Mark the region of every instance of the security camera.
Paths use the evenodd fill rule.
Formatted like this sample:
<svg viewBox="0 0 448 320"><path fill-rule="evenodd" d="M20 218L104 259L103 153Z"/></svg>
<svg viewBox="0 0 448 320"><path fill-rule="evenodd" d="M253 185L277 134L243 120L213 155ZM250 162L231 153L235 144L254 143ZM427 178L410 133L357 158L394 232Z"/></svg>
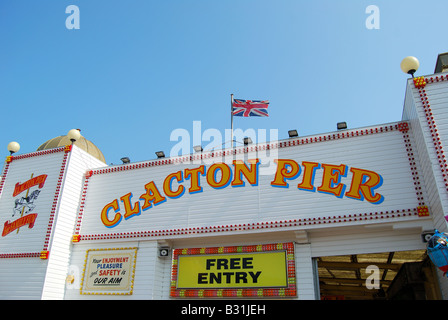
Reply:
<svg viewBox="0 0 448 320"><path fill-rule="evenodd" d="M421 234L422 239L423 243L427 243L435 233L434 231L423 231Z"/></svg>
<svg viewBox="0 0 448 320"><path fill-rule="evenodd" d="M160 249L159 247L158 256L161 258L165 258L169 256L170 252L170 248L168 247L161 247Z"/></svg>

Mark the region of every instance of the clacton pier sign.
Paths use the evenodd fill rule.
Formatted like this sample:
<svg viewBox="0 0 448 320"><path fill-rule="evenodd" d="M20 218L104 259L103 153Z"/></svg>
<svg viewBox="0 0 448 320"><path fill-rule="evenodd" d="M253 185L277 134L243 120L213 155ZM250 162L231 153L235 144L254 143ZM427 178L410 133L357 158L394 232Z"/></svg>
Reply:
<svg viewBox="0 0 448 320"><path fill-rule="evenodd" d="M133 193L129 192L106 204L101 211L101 222L108 228L114 228L124 220L140 215L144 211L163 203L169 198L174 199L182 197L186 191L191 194L203 192L201 185L205 179L209 186L215 189L222 189L228 187L244 187L246 182L254 187L259 185L259 159L249 159L247 164L243 161L233 160L233 167L225 163L215 163L208 167L204 165L171 173L166 176L160 189L153 180L144 185L144 191L137 200L133 200ZM296 189L328 194L340 198L345 197L358 200L365 200L373 204L378 204L384 201L384 197L376 191L384 183L381 175L373 171L348 166L344 164L336 165L304 161L300 164L293 159L276 159L277 169L270 186L278 188L288 188L295 182ZM318 184L315 180L316 170L322 170L322 178ZM349 178L348 184L342 183L342 178Z"/></svg>
<svg viewBox="0 0 448 320"><path fill-rule="evenodd" d="M197 233L236 232L251 230L292 228L297 227L308 229L318 225L329 228L335 224L354 223L360 224L371 223L386 219L413 219L414 215L428 215L428 208L423 198L424 190L417 179L417 168L409 146L411 142L408 123L401 122L386 125L323 135L313 136L212 152L199 152L189 156L181 156L88 170L85 175L73 240L77 242L86 240L142 237L179 236L192 236Z"/></svg>

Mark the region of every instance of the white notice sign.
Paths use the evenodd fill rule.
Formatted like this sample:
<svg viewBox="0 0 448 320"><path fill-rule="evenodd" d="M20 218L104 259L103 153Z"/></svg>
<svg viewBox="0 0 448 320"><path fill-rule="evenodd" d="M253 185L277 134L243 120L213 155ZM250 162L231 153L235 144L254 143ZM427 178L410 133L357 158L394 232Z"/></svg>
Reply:
<svg viewBox="0 0 448 320"><path fill-rule="evenodd" d="M137 248L117 248L115 249L96 249L88 250L87 252L81 288L81 294L132 294L133 289L134 275L137 251Z"/></svg>

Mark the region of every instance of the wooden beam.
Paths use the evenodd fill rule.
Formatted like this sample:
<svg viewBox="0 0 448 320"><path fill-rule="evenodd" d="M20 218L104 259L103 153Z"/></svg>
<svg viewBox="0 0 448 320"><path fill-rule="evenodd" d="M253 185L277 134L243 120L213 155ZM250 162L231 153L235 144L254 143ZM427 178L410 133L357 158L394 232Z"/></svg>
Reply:
<svg viewBox="0 0 448 320"><path fill-rule="evenodd" d="M366 300L381 299L382 296L384 300L384 294L379 294L383 291L380 289L368 289L363 286L358 286L336 285L327 285L323 284L325 285L320 285L320 292L321 296L343 296L347 300Z"/></svg>
<svg viewBox="0 0 448 320"><path fill-rule="evenodd" d="M323 293L321 293L321 296L343 296L344 298L344 300L373 300L373 295L368 293L345 292L342 293L338 291L327 291Z"/></svg>
<svg viewBox="0 0 448 320"><path fill-rule="evenodd" d="M340 283L357 284L365 284L366 280L367 279L362 279L342 278L337 278L323 277L319 277L319 281L326 282L336 282ZM390 280L382 280L380 281L381 285L385 285L389 286L392 281Z"/></svg>
<svg viewBox="0 0 448 320"><path fill-rule="evenodd" d="M392 262L395 252L390 252L388 256L388 258L387 263L390 264ZM383 272L382 277L382 281L386 278L388 270L389 269L385 269Z"/></svg>
<svg viewBox="0 0 448 320"><path fill-rule="evenodd" d="M318 267L321 267L331 269L349 269L354 270L362 268L366 268L371 265L375 265L376 266L380 269L399 270L401 266L401 264L384 263L363 263L341 262L323 261L319 261L318 263Z"/></svg>
<svg viewBox="0 0 448 320"><path fill-rule="evenodd" d="M337 291L350 291L365 292L363 291L371 292L376 291L376 289L372 289L370 290L363 286L355 286L343 285L345 286L337 285L326 285L324 284L319 286L321 290L322 291L326 290Z"/></svg>

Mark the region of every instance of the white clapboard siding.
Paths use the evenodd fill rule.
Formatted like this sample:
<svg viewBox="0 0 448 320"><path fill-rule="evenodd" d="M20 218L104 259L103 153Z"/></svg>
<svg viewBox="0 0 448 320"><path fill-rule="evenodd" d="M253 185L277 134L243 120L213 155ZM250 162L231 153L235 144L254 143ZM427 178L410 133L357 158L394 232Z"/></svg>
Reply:
<svg viewBox="0 0 448 320"><path fill-rule="evenodd" d="M162 294L161 289L164 287L160 284L167 282L169 286L169 280L162 277L167 270L165 261L157 257L157 242L153 241L137 242L132 241L123 243L97 243L93 245L89 243L79 244L73 247L70 265L69 269L73 271L74 278L74 283L66 286L65 299L83 299L87 300L96 299L109 299L124 300L147 299L161 299ZM97 249L111 249L130 248L137 247L137 253L135 273L133 292L132 295L104 295L80 294L81 280L83 273L87 251L92 248ZM170 261L168 258L168 270L170 270Z"/></svg>
<svg viewBox="0 0 448 320"><path fill-rule="evenodd" d="M423 77L427 80L424 88L416 88L411 78L407 84L405 101L403 113L403 119L409 121L416 141L415 146L421 164L421 168L426 187L427 197L426 197L431 210L431 214L435 228L441 231L448 231L448 227L445 216L448 216L448 190L446 184L447 171L439 165L445 161L448 142L448 86L447 73ZM448 297L448 284L445 280L439 282L441 288L442 294L445 299ZM443 81L438 81L441 77L445 77ZM437 144L440 140L441 144Z"/></svg>
<svg viewBox="0 0 448 320"><path fill-rule="evenodd" d="M440 198L444 208L444 215L448 215L448 192L444 180L443 173L440 169L439 160L437 150L434 148L433 135L437 129L437 133L442 143L443 151L446 151L446 146L448 146L448 81L441 82L434 82L428 83L425 87L426 96L428 100L435 123L432 128L428 126L429 133L426 135L428 148L431 150L432 159L431 160L435 172L437 173ZM435 225L443 230L447 228L446 222L443 216L440 214L435 217ZM425 116L422 120L425 119L427 124L429 123ZM414 92L418 91L414 87ZM429 129L434 129L432 133ZM424 116L426 115L422 114L420 115Z"/></svg>
<svg viewBox="0 0 448 320"><path fill-rule="evenodd" d="M17 259L0 259L0 298L3 300L17 300L40 299L45 278L44 277L47 265L47 261L36 258L19 258Z"/></svg>
<svg viewBox="0 0 448 320"><path fill-rule="evenodd" d="M40 191L38 197L34 202L35 207L32 212L38 214L33 228L29 229L27 225L19 229L19 233L15 231L0 239L0 253L21 253L40 252L43 248L52 206L54 199L62 162L64 156L64 152L54 152L54 153L14 160L10 164L9 170L6 176L0 200L0 215L2 230L3 224L7 221L13 221L20 217L19 212L12 217L15 200L26 196L27 191L24 191L16 196L13 196L14 188L17 183L23 183L30 179L32 174L35 177L45 174L47 175L43 189L36 186L30 189L29 196L35 189Z"/></svg>
<svg viewBox="0 0 448 320"><path fill-rule="evenodd" d="M383 185L376 191L384 195L384 202L377 205L344 197L340 199L328 194L298 190L297 185L302 179L289 180L290 188L274 188L270 184L274 177L275 170L260 172L257 187L247 183L242 187L229 186L217 190L209 186L204 176L200 178L203 191L194 195L186 192L178 199L169 199L127 220L123 219L115 228L105 228L100 219L101 209L110 202L117 198L123 215L124 211L120 197L131 192L133 206L144 191L144 185L153 180L163 196L162 184L165 177L171 173L197 167L201 164L170 164L150 166L118 171L115 167L96 170L86 183L87 193L81 201L83 205L80 235L103 235L106 240L82 241L74 246L70 265L76 269L82 268L87 250L93 248L133 246L136 238L114 238L114 234L132 232L220 226L242 224L253 224L284 220L326 217L363 213L372 213L415 208L426 201L426 191L423 179L419 191L421 195L416 195L415 178L422 175L419 157L414 158L415 165L410 166L409 147L415 148L417 141L411 132L406 141L403 132L397 131L395 123L377 127L396 129L379 133L275 149L279 159L292 159L301 165L302 160L335 165L347 164L347 177L342 177L340 181L350 187L351 175L349 168L353 167L375 171L383 177ZM362 253L423 248L419 234L423 224L428 225L428 219L411 216L380 220L351 222L351 227L336 231L345 224L311 225L282 229L289 233L279 234L283 230L258 230L249 237L251 231L236 231L225 233L218 237L213 237L213 233L160 236L175 242L172 247L210 246L242 245L271 242L281 242L286 240L295 241L294 230L310 229L310 242L295 245L298 299L315 299L316 291L313 270L313 257L325 255ZM123 299L169 299L171 260L157 258L157 239L143 237L138 243L139 247L136 268L136 280L133 295ZM65 298L70 299L95 299L101 297L96 295L79 295L79 291L67 289ZM410 229L393 230L394 225L406 221L414 223ZM314 187L320 187L323 170L317 170L314 180ZM250 152L241 156L244 160L256 158L262 153ZM206 168L222 159L207 159ZM180 183L188 190L189 179ZM372 229L364 228L363 225L375 225ZM388 227L378 228L382 221Z"/></svg>
<svg viewBox="0 0 448 320"><path fill-rule="evenodd" d="M68 159L68 166L65 175L63 187L61 191L58 207L58 211L54 228L52 233L49 262L45 278L45 284L42 296L43 299L63 299L65 290L65 280L70 257L71 242L83 183L84 173L89 169L104 166L104 163L98 160L78 147L74 146Z"/></svg>
<svg viewBox="0 0 448 320"><path fill-rule="evenodd" d="M312 264L311 247L309 243L304 244L296 244L295 247L296 274L297 292L297 300L312 300L316 299L315 277Z"/></svg>
<svg viewBox="0 0 448 320"><path fill-rule="evenodd" d="M275 171L267 175L259 175L258 186L253 186L248 183L242 187L234 187L230 185L221 189L215 189L209 186L204 176L200 177L203 192L191 194L186 190L182 196L176 199L166 197L166 201L126 220L124 219L114 228L106 228L101 221L100 217L103 207L117 198L120 208L120 212L124 214L123 204L119 197L132 192L131 204L135 205L141 195L145 192L144 185L153 180L163 196L163 182L168 174L190 168L195 168L200 165L181 164L157 165L129 170L103 173L95 172L88 181L84 207L82 213L80 235L90 235L189 228L254 223L361 213L378 212L393 210L415 209L419 204L414 184L414 175L419 172L412 172L402 132L395 130L382 133L371 134L277 149L279 159L292 159L300 164L304 161L338 165L343 164L347 165L347 177L341 177L341 183L346 185L346 191L350 189L351 176L350 168L354 167L374 171L383 176L383 185L375 191L384 196L384 201L378 205L345 197L341 199L329 194L299 190L296 185L301 182L302 176L289 182L289 188L279 188L271 186ZM323 169L317 169L314 182L316 188L321 185ZM187 189L190 185L190 181L185 179L181 184ZM423 184L421 192L425 193ZM216 161L222 158L210 159ZM392 124L385 127L397 126Z"/></svg>
<svg viewBox="0 0 448 320"><path fill-rule="evenodd" d="M87 169L105 165L75 146L70 154L65 152L64 147L16 156L10 164L5 179L0 199L0 210L1 226L6 221L11 219L15 199L20 198L25 192L13 197L13 191L16 183L23 183L31 178L31 174L35 177L45 174L47 175L44 186L34 186L30 190L40 190L40 194L34 203L35 207L30 213L37 213L36 221L32 229L27 226L21 227L18 233L15 231L5 236L0 238L0 271L0 299L63 299L65 291L65 280L70 254L71 241L81 193L84 173ZM41 260L38 254L44 250L50 251L49 260ZM16 255L34 253L38 255L31 258L20 257Z"/></svg>
<svg viewBox="0 0 448 320"><path fill-rule="evenodd" d="M193 163L186 161L190 156L148 161L109 167L75 146L67 155L63 149L35 153L15 158L0 184L0 227L11 217L15 198L12 194L15 184L25 182L33 175L48 174L47 180L36 205L39 215L33 228L22 227L19 233L0 237L0 299L170 299L171 258L158 258L158 248L163 244L175 248L245 245L295 241L295 259L298 300L315 299L317 291L313 259L324 256L411 250L426 248L420 237L421 231L436 227L445 232L448 207L447 173L438 164L445 159L441 152L448 143L448 79L443 81L428 81L424 91L430 104L433 121L429 121L421 90L415 88L412 78L408 81L403 112L403 122L385 124L238 148L236 158L244 160L260 158L258 184L252 187L243 176L244 186L215 189L209 185L205 176L200 177L201 192L194 194L188 192L191 180L173 181L173 187L180 185L185 188L184 194L176 199L168 198L163 191L163 182L169 174L204 165L207 171L214 163L225 162L235 172L232 162L234 156L212 156L208 153L191 155ZM87 251L91 249L112 249L137 247L133 295L80 295L80 288ZM347 166L347 175L339 180L347 192L350 188L352 167L374 171L382 176L384 182L375 192L384 196L384 201L376 204L333 195L297 189L304 175L302 161ZM101 222L101 211L109 203L117 198L120 208L120 214L124 215L124 205L120 198L132 192L131 206L141 205L140 196L146 192L144 185L153 181L166 201L121 222L110 229ZM271 185L277 169L274 159L292 159L301 166L302 172L296 179L288 180L289 188L279 188ZM4 258L6 254L39 252L44 248L50 251L50 259L28 258ZM429 205L430 217L417 217L417 206ZM315 170L314 185L316 189L322 184L323 168ZM448 298L448 284L441 282L442 295ZM79 243L71 242L73 234L82 236ZM54 220L48 229L50 212L55 212ZM73 284L65 282L67 275L74 275ZM433 138L440 139L441 148L434 144ZM49 229L51 238L44 242ZM365 218L351 220L348 216ZM111 209L109 219L115 214Z"/></svg>
<svg viewBox="0 0 448 320"><path fill-rule="evenodd" d="M445 202L439 193L439 189L443 188L443 178L438 164L436 158L436 154L424 110L423 110L418 91L414 87L413 83L409 82L407 89L404 110L403 118L410 121L413 135L415 138L415 146L416 154L420 158L422 177L425 183L427 195L427 199L436 226L442 227L441 220L443 217L442 201Z"/></svg>
<svg viewBox="0 0 448 320"><path fill-rule="evenodd" d="M127 300L150 299L170 299L171 267L171 258L157 258L157 251L158 246L157 241L141 241L122 240L113 242L95 241L89 241L81 242L73 246L69 270L74 270L75 280L73 285L67 285L65 299L114 299ZM316 298L315 275L313 269L313 258L322 256L385 252L392 251L423 249L425 245L420 241L420 232L418 228L408 228L394 230L392 225L383 226L377 225L373 227L360 226L356 227L334 228L330 232L326 229L316 229L308 233L308 242L295 243L295 251L297 294L296 300L312 300ZM128 247L138 247L135 274L134 290L132 295L81 295L79 291L80 285L80 280L84 266L87 250L92 249L118 249ZM234 237L230 236L222 236L214 238L205 238L201 237L177 240L171 243L173 248L186 248L243 245L274 243L289 241L297 241L293 233L270 233Z"/></svg>
<svg viewBox="0 0 448 320"><path fill-rule="evenodd" d="M311 251L312 257L333 256L367 253L375 253L423 249L427 248L421 240L418 229L411 228L403 229L392 229L392 226L381 228L382 227L372 228L363 226L358 228L339 228L334 230L330 233L323 230L314 230L310 235Z"/></svg>
<svg viewBox="0 0 448 320"><path fill-rule="evenodd" d="M38 213L34 226L30 228L26 225L20 228L19 232L14 231L0 239L0 253L3 257L7 254L28 254L41 252L46 246L45 240L50 222L50 216L55 198L56 190L65 154L63 148L47 152L40 152L28 155L15 156L13 161L9 165L9 169L5 177L3 188L0 199L0 216L2 229L5 221L16 220L19 216L12 216L15 200L26 195L26 191L14 197L13 192L16 183L23 183L31 178L31 174L35 177L46 174L47 178L43 187L35 186L29 190L40 190L40 194L34 202L35 207L30 213ZM0 258L0 284L0 298L5 299L40 299L45 280L45 276L48 260L41 260L38 256L29 258Z"/></svg>

